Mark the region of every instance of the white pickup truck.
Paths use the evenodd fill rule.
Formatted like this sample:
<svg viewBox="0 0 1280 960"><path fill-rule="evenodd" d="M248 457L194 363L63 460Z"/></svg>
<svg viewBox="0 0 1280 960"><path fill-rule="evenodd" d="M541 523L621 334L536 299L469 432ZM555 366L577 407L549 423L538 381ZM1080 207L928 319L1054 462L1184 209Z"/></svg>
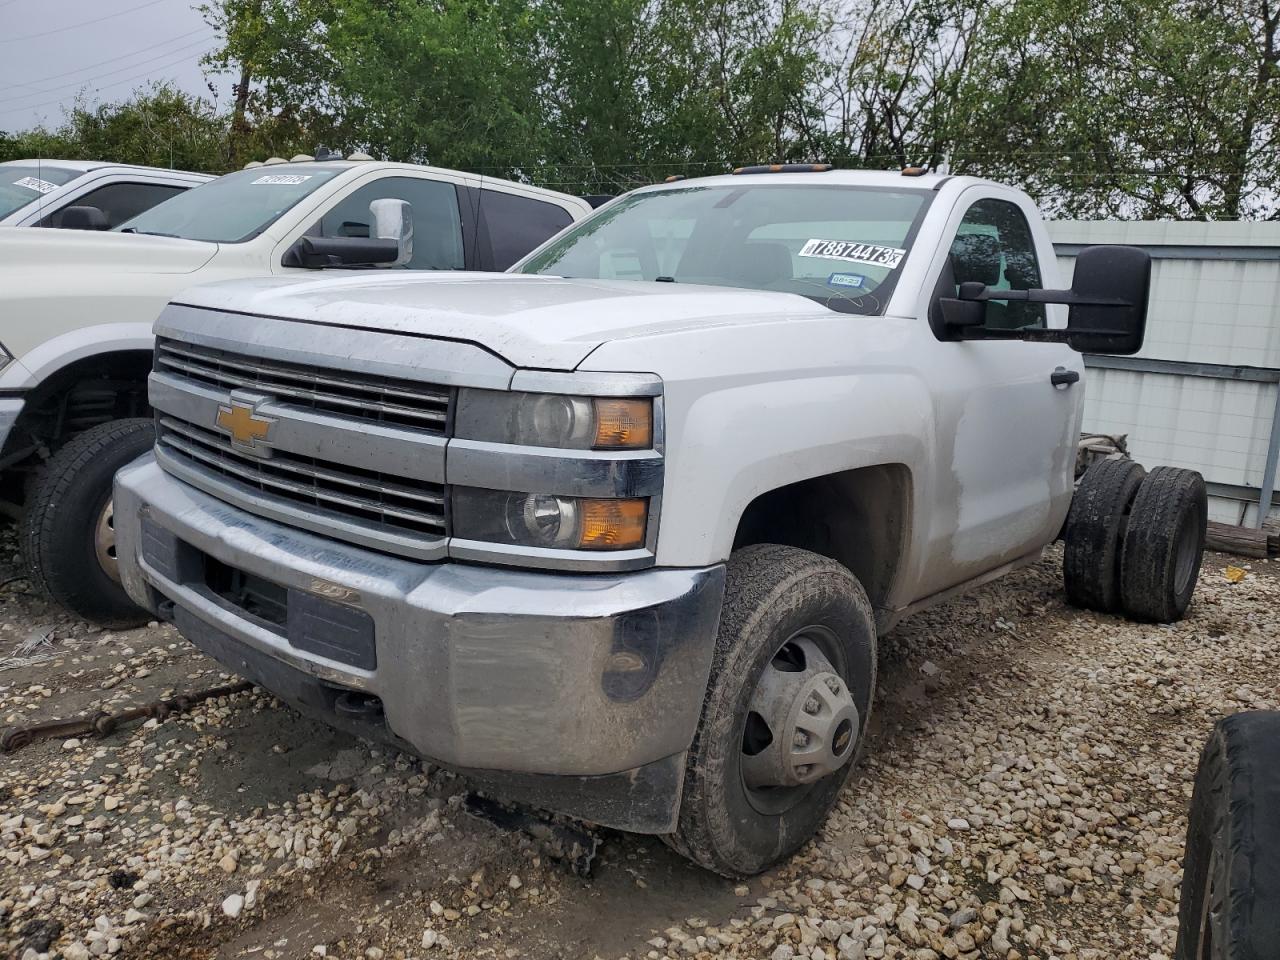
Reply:
<svg viewBox="0 0 1280 960"><path fill-rule="evenodd" d="M902 617L1036 559L1065 527L1067 595L1078 604L1155 620L1181 617L1195 584L1206 515L1199 475L1111 460L1089 471L1072 499L1083 386L1080 351L1134 352L1142 343L1151 262L1134 247L1092 248L1080 253L1071 290L1055 290L1055 256L1035 207L1021 191L973 178L771 167L641 189L613 201L503 274L256 280L206 286L181 295L160 315L150 393L158 433L154 452L118 473L115 499L120 565L129 594L223 664L334 724L417 751L507 795L611 827L658 834L695 862L728 875L752 874L803 845L835 802L867 727L876 679L877 641Z"/></svg>
<svg viewBox="0 0 1280 960"><path fill-rule="evenodd" d="M31 579L64 606L85 618L109 625L125 625L146 616L125 595L116 570L110 486L115 471L151 445L153 437L145 390L153 347L152 326L167 301L184 288L210 280L288 274L314 281L318 267L381 268L456 270L501 270L591 210L586 200L520 184L437 168L338 157L314 162L278 162L229 174L160 204L108 232L72 230L0 230L0 509L21 520L20 540ZM396 201L409 204L409 221L378 237L370 206Z"/></svg>
<svg viewBox="0 0 1280 960"><path fill-rule="evenodd" d="M213 179L212 175L135 165L90 161L32 159L0 163L0 226L72 227L86 229L110 229L184 191Z"/></svg>

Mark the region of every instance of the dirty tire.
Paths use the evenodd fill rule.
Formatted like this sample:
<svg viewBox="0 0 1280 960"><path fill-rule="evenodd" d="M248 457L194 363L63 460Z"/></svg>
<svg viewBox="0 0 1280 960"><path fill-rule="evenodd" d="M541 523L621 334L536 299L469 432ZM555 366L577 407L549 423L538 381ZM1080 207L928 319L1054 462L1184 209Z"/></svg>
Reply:
<svg viewBox="0 0 1280 960"><path fill-rule="evenodd" d="M1181 619L1190 603L1198 578L1207 525L1207 495L1203 479L1198 472L1167 466L1153 468L1140 487L1131 509L1122 547L1121 566L1121 604L1126 615L1137 620L1168 623Z"/></svg>
<svg viewBox="0 0 1280 960"><path fill-rule="evenodd" d="M98 520L111 497L114 475L119 469L148 451L154 443L153 421L139 418L110 422L83 432L61 448L44 467L23 515L19 535L25 561L33 583L66 609L88 620L109 627L131 627L146 621L148 614L129 599L122 586L109 575L98 560L95 543Z"/></svg>
<svg viewBox="0 0 1280 960"><path fill-rule="evenodd" d="M662 837L669 846L704 868L729 877L751 876L795 852L820 828L857 760L857 753L838 770L810 784L794 806L778 814L763 814L750 802L739 766L749 703L760 677L778 649L799 630L812 625L828 628L839 647L827 655L848 686L860 717L859 746L867 729L876 677L876 635L872 608L860 583L845 567L822 556L784 545L753 545L735 552L729 561L725 595L713 662L699 726L688 756L681 809L676 834Z"/></svg>
<svg viewBox="0 0 1280 960"><path fill-rule="evenodd" d="M1123 537L1129 511L1145 475L1143 468L1133 460L1101 460L1088 468L1073 496L1064 531L1063 579L1068 601L1075 606L1105 613L1116 612L1120 607L1120 562Z"/></svg>
<svg viewBox="0 0 1280 960"><path fill-rule="evenodd" d="M1280 932L1280 828L1280 712L1260 711L1234 714L1218 721L1202 753L1190 808L1175 960L1260 960L1277 957Z"/></svg>

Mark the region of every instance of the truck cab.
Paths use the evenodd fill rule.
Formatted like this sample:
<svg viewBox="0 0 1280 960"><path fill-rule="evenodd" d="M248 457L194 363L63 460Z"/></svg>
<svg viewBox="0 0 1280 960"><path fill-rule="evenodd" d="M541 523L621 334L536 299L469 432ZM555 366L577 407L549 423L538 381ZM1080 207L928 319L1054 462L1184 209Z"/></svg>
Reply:
<svg viewBox="0 0 1280 960"><path fill-rule="evenodd" d="M1021 191L975 178L770 167L640 189L608 204L501 274L350 277L313 282L278 277L205 286L180 295L161 314L149 398L158 418L155 451L119 473L115 494L121 569L129 595L225 665L333 724L407 748L513 797L609 826L658 834L684 855L727 876L750 875L795 850L818 829L844 783L871 716L879 638L904 616L1037 559L1067 523L1074 540L1116 549L1116 529L1097 520L1101 494L1074 520L1073 474L1084 384L1080 350L1134 351L1141 345L1150 263L1133 247L1082 252L1071 290L1057 288L1055 256L1035 206ZM1116 561L1101 557L1080 567L1110 583ZM1137 566L1174 575L1139 544Z"/></svg>
<svg viewBox="0 0 1280 960"><path fill-rule="evenodd" d="M505 268L552 235L591 212L587 201L511 182L439 168L331 156L326 159L254 165L178 195L106 231L66 230L0 231L0 313L7 319L0 333L0 509L19 519L27 571L38 586L71 611L102 624L125 625L146 616L124 595L116 567L110 488L113 472L150 445L152 431L146 385L153 348L152 325L166 302L188 286L232 278L287 276L314 282L323 269L381 270L402 279L417 270L455 271ZM408 216L391 241L378 239L373 207L389 202L400 204Z"/></svg>
<svg viewBox="0 0 1280 960"><path fill-rule="evenodd" d="M212 175L136 165L89 161L32 159L0 163L0 226L32 226L57 228L90 227L89 218L70 212L71 208L92 208L100 215L91 222L94 229L110 229L178 194L213 179Z"/></svg>

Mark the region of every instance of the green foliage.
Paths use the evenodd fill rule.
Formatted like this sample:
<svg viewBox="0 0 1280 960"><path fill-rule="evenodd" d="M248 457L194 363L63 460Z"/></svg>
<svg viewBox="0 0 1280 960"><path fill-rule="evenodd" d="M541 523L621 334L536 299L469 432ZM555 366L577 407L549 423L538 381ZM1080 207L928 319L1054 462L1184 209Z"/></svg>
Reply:
<svg viewBox="0 0 1280 960"><path fill-rule="evenodd" d="M53 131L39 127L14 135L0 134L0 161L35 157L104 160L192 170L224 171L226 164L226 124L209 103L162 84L120 103L89 108L79 103L69 111L63 124Z"/></svg>
<svg viewBox="0 0 1280 960"><path fill-rule="evenodd" d="M743 161L828 160L843 166L886 168L925 163L1020 184L1057 216L1280 218L1280 76L1279 9L1272 0L384 0L209 0L201 9L224 41L205 66L233 83L232 103L220 114L205 102L160 86L119 104L71 111L62 127L0 137L0 155L114 158L217 171L238 168L247 160L312 152L318 144L399 160L459 168L582 192L614 192L670 175L720 172Z"/></svg>

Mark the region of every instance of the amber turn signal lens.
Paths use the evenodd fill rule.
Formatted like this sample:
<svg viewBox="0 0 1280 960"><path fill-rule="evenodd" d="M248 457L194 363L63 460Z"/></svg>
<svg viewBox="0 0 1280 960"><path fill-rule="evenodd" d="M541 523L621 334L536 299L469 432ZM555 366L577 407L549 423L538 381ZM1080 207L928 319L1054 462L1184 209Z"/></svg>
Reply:
<svg viewBox="0 0 1280 960"><path fill-rule="evenodd" d="M594 448L614 448L640 449L651 447L653 439L653 401L646 399L600 398L595 400L596 433Z"/></svg>
<svg viewBox="0 0 1280 960"><path fill-rule="evenodd" d="M581 531L580 549L611 550L637 548L644 545L647 516L647 499L585 499L580 501Z"/></svg>

